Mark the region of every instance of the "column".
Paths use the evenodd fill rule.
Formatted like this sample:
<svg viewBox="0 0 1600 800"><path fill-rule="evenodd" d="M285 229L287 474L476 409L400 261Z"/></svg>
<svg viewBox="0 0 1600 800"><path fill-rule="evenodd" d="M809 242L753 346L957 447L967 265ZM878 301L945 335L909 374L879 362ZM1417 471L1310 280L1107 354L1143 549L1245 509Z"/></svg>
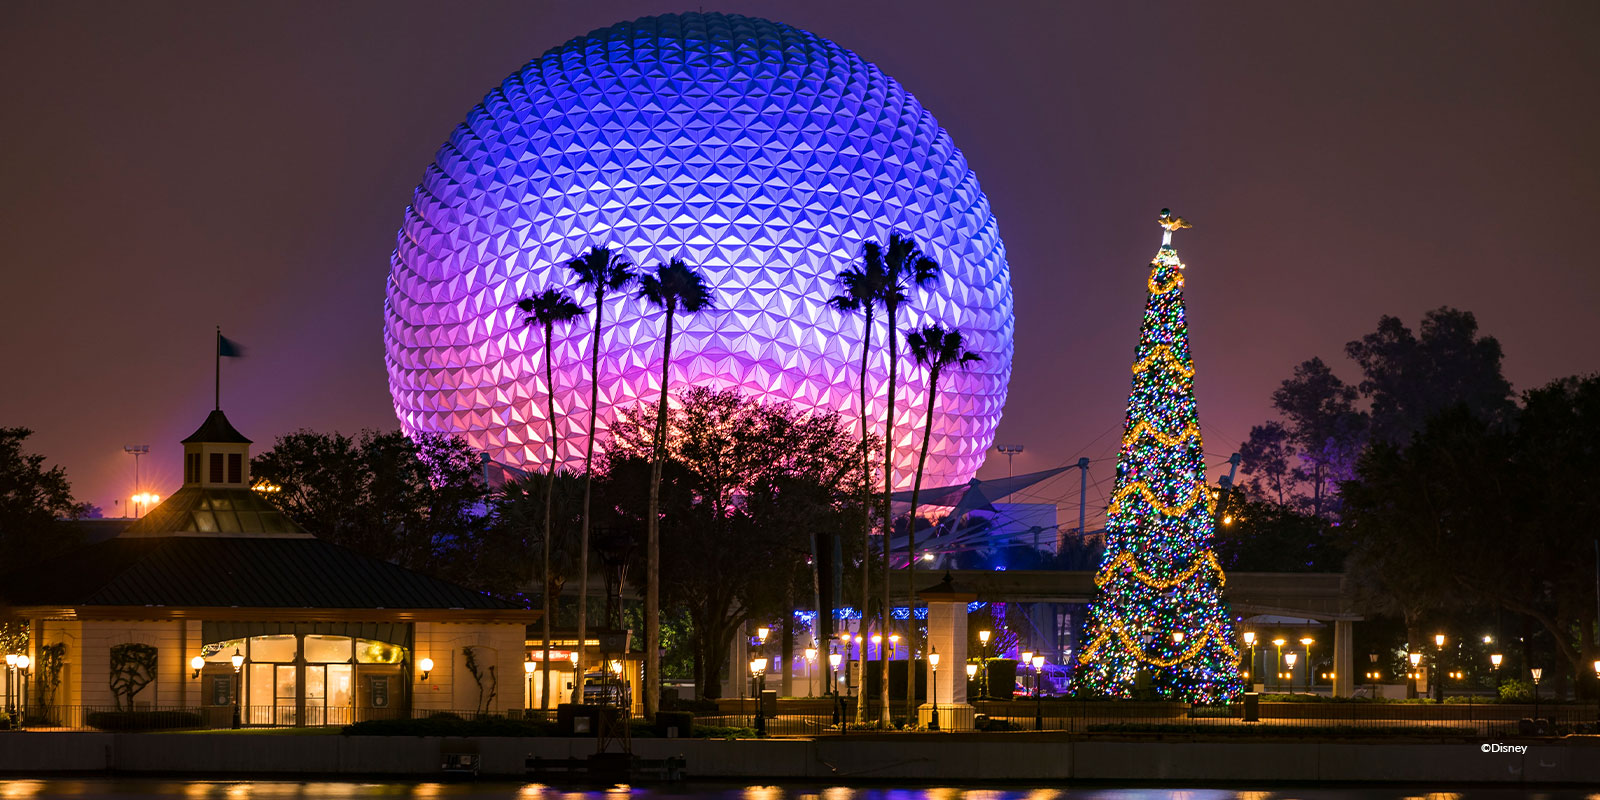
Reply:
<svg viewBox="0 0 1600 800"><path fill-rule="evenodd" d="M1335 676L1333 691L1335 697L1350 697L1353 691L1354 681L1353 634L1353 623L1348 620L1335 620L1334 625L1334 666Z"/></svg>
<svg viewBox="0 0 1600 800"><path fill-rule="evenodd" d="M918 708L918 724L923 728L929 726L936 703L941 730L972 730L975 710L967 704L965 667L967 659L967 606L976 598L975 594L961 592L955 589L948 572L942 583L917 595L928 607L928 632L929 652L939 652L941 665L933 677L931 700Z"/></svg>

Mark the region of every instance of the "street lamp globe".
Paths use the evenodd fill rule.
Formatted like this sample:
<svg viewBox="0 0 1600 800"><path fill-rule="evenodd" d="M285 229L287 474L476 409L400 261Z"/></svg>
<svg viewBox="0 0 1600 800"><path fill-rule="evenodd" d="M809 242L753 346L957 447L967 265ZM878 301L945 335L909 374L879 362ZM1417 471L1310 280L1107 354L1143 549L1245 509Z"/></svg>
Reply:
<svg viewBox="0 0 1600 800"><path fill-rule="evenodd" d="M1298 655L1292 652L1284 656L1286 662L1289 668L1293 669L1297 661Z"/></svg>
<svg viewBox="0 0 1600 800"><path fill-rule="evenodd" d="M1418 667L1422 658L1422 654L1419 652L1413 652L1408 655L1409 661L1413 668Z"/></svg>
<svg viewBox="0 0 1600 800"><path fill-rule="evenodd" d="M241 670L245 659L237 647L234 654L230 658L230 662L233 668L237 671ZM425 660L426 665L425 670L431 669L431 661Z"/></svg>
<svg viewBox="0 0 1600 800"><path fill-rule="evenodd" d="M757 628L757 636L761 643L765 643L770 634L770 627L763 625Z"/></svg>
<svg viewBox="0 0 1600 800"><path fill-rule="evenodd" d="M763 657L759 657L754 659L750 662L750 666L752 674L759 674L765 671L767 664L767 659Z"/></svg>
<svg viewBox="0 0 1600 800"><path fill-rule="evenodd" d="M965 665L966 674L969 680L974 678L978 669L978 665L975 663L969 663Z"/></svg>
<svg viewBox="0 0 1600 800"><path fill-rule="evenodd" d="M1491 663L1493 667L1498 668L1501 666L1503 659L1503 655L1499 653L1490 654Z"/></svg>
<svg viewBox="0 0 1600 800"><path fill-rule="evenodd" d="M1031 663L1032 657L1032 651L1025 651L1021 653L1021 662L1025 665Z"/></svg>
<svg viewBox="0 0 1600 800"><path fill-rule="evenodd" d="M814 663L818 654L818 650L814 647L807 647L804 652L805 660L809 663Z"/></svg>
<svg viewBox="0 0 1600 800"><path fill-rule="evenodd" d="M5 663L7 667L15 667L18 656L14 654L7 653L5 657Z"/></svg>
<svg viewBox="0 0 1600 800"><path fill-rule="evenodd" d="M831 667L837 669L841 664L843 656L839 653L829 653L828 660Z"/></svg>
<svg viewBox="0 0 1600 800"><path fill-rule="evenodd" d="M1045 662L1045 657L1041 655L1034 655L1031 659L1031 663L1035 671L1041 670L1043 665Z"/></svg>
<svg viewBox="0 0 1600 800"><path fill-rule="evenodd" d="M1256 635L1254 631L1246 631L1243 635L1243 639L1247 646L1254 646Z"/></svg>
<svg viewBox="0 0 1600 800"><path fill-rule="evenodd" d="M928 660L931 667L936 670L939 664L941 657L937 651L929 653ZM1597 666L1600 666L1600 662L1597 662Z"/></svg>
<svg viewBox="0 0 1600 800"><path fill-rule="evenodd" d="M980 642L986 646L992 634L992 632L988 630L980 630L979 635Z"/></svg>
<svg viewBox="0 0 1600 800"><path fill-rule="evenodd" d="M19 670L24 671L28 670L32 662L29 656L24 654L16 657L15 665Z"/></svg>
<svg viewBox="0 0 1600 800"><path fill-rule="evenodd" d="M1444 634L1437 634L1434 638L1436 646L1441 648L1444 646L1446 638Z"/></svg>
<svg viewBox="0 0 1600 800"><path fill-rule="evenodd" d="M537 666L530 659L524 661L523 667L526 675L530 675L534 673Z"/></svg>

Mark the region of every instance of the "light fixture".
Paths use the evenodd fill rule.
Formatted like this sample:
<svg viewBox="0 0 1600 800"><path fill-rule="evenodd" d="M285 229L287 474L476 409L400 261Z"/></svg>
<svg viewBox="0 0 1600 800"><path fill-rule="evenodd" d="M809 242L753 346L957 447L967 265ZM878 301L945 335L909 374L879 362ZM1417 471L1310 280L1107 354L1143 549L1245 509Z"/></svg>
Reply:
<svg viewBox="0 0 1600 800"><path fill-rule="evenodd" d="M992 632L988 630L980 630L979 635L980 642L986 646L992 634Z"/></svg>
<svg viewBox="0 0 1600 800"><path fill-rule="evenodd" d="M840 653L830 653L828 657L830 665L833 669L837 669L841 664L843 657Z"/></svg>
<svg viewBox="0 0 1600 800"><path fill-rule="evenodd" d="M1255 641L1256 635L1254 631L1246 631L1243 635L1243 639L1247 646L1253 646Z"/></svg>
<svg viewBox="0 0 1600 800"><path fill-rule="evenodd" d="M1444 634L1436 634L1434 638L1436 646L1442 648L1445 642L1445 638L1446 638Z"/></svg>
<svg viewBox="0 0 1600 800"><path fill-rule="evenodd" d="M1032 666L1036 672L1042 669L1045 662L1045 657L1042 655L1034 655L1031 659Z"/></svg>
<svg viewBox="0 0 1600 800"><path fill-rule="evenodd" d="M245 658L236 646L235 652L230 658L230 662L235 671L237 672L241 670L245 660Z"/></svg>
<svg viewBox="0 0 1600 800"><path fill-rule="evenodd" d="M882 637L881 634L876 634L876 633L871 636L871 640L874 645L880 645L882 641Z"/></svg>
<svg viewBox="0 0 1600 800"><path fill-rule="evenodd" d="M889 636L889 640L892 646L897 645L901 637L897 633L893 633Z"/></svg>
<svg viewBox="0 0 1600 800"><path fill-rule="evenodd" d="M576 670L579 659L579 654L576 650L569 652L568 659Z"/></svg>
<svg viewBox="0 0 1600 800"><path fill-rule="evenodd" d="M531 675L534 673L536 666L530 656L524 663L523 667L526 675Z"/></svg>
<svg viewBox="0 0 1600 800"><path fill-rule="evenodd" d="M1181 644L1184 640L1185 636L1184 632L1180 631L1175 631L1172 635L1173 642L1177 644Z"/></svg>
<svg viewBox="0 0 1600 800"><path fill-rule="evenodd" d="M191 659L190 664L192 671L191 679L197 679L206 663L204 657L200 655L196 655Z"/></svg>
<svg viewBox="0 0 1600 800"><path fill-rule="evenodd" d="M1286 640L1282 638L1277 638L1271 641L1274 645L1281 648L1285 643L1286 645Z"/></svg>
<svg viewBox="0 0 1600 800"><path fill-rule="evenodd" d="M942 656L936 651L932 651L928 656L928 660L931 667L936 670ZM1600 668L1600 662L1597 662L1597 668Z"/></svg>
<svg viewBox="0 0 1600 800"><path fill-rule="evenodd" d="M1021 655L1021 662L1025 665L1031 664L1032 658L1032 651L1024 651Z"/></svg>
<svg viewBox="0 0 1600 800"><path fill-rule="evenodd" d="M1311 645L1315 643L1314 639L1310 637L1303 637L1298 641L1303 645L1307 646Z"/></svg>
<svg viewBox="0 0 1600 800"><path fill-rule="evenodd" d="M767 664L767 659L763 657L754 658L750 663L750 667L752 674L759 674L765 671Z"/></svg>
<svg viewBox="0 0 1600 800"><path fill-rule="evenodd" d="M25 672L28 670L32 662L29 656L23 654L16 657L16 665L17 669Z"/></svg>
<svg viewBox="0 0 1600 800"><path fill-rule="evenodd" d="M763 645L765 643L770 634L770 626L763 625L757 628L757 637Z"/></svg>
<svg viewBox="0 0 1600 800"><path fill-rule="evenodd" d="M1490 654L1490 659L1492 666L1498 669L1501 665L1503 660L1503 655L1499 653Z"/></svg>
<svg viewBox="0 0 1600 800"><path fill-rule="evenodd" d="M1423 654L1416 652L1408 654L1408 658L1411 664L1414 668L1419 666Z"/></svg>
<svg viewBox="0 0 1600 800"><path fill-rule="evenodd" d="M14 654L7 653L5 657L5 663L7 667L15 667L18 656Z"/></svg>
<svg viewBox="0 0 1600 800"><path fill-rule="evenodd" d="M805 660L809 663L814 663L818 654L818 650L814 647L807 647L804 652Z"/></svg>
<svg viewBox="0 0 1600 800"><path fill-rule="evenodd" d="M1530 670L1533 682L1537 685L1542 678L1543 668L1535 667Z"/></svg>
<svg viewBox="0 0 1600 800"><path fill-rule="evenodd" d="M1481 638L1484 644L1491 644L1493 641L1493 637L1490 635L1485 635Z"/></svg>
<svg viewBox="0 0 1600 800"><path fill-rule="evenodd" d="M923 561L931 561L935 560L935 554L931 552L926 552L923 556Z"/></svg>
<svg viewBox="0 0 1600 800"><path fill-rule="evenodd" d="M611 670L615 673L619 675L623 672L623 663L619 660L613 660L610 662Z"/></svg>
<svg viewBox="0 0 1600 800"><path fill-rule="evenodd" d="M421 671L420 680L427 681L434 667L434 661L428 657L424 657L417 663Z"/></svg>
<svg viewBox="0 0 1600 800"><path fill-rule="evenodd" d="M969 663L965 665L966 674L969 680L974 678L978 669L978 665L974 663Z"/></svg>
<svg viewBox="0 0 1600 800"><path fill-rule="evenodd" d="M1292 670L1296 663L1298 655L1292 652L1285 655L1284 657L1287 664L1290 668Z"/></svg>

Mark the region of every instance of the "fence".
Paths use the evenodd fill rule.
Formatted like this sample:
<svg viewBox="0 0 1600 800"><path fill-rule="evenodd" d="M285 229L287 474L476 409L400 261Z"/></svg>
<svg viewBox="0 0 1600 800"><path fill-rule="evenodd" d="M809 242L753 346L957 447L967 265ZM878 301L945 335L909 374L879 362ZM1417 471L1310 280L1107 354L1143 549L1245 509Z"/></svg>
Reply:
<svg viewBox="0 0 1600 800"><path fill-rule="evenodd" d="M1051 731L1078 734L1170 734L1247 735L1280 733L1290 735L1496 736L1600 733L1600 709L1593 704L1518 704L1455 702L1445 704L1382 702L1258 702L1250 715L1243 699L1227 705L1201 706L1171 702L1046 699L1021 699L1010 701L974 701L975 728L986 731ZM879 703L867 700L858 724L855 698L842 698L843 702L799 700L780 702L777 715L766 714L761 726L772 736L844 735L862 732L881 732ZM726 702L718 713L697 714L697 720L708 724L756 727L756 703L752 700L736 705ZM898 728L907 720L905 703L891 703L890 720ZM945 712L943 728L949 731L956 715Z"/></svg>
<svg viewBox="0 0 1600 800"><path fill-rule="evenodd" d="M59 705L30 707L25 710L0 708L0 729L45 730L104 730L108 731L201 730L229 729L234 727L234 706L157 706L141 704L131 711L111 706ZM327 707L307 705L303 712L295 705L282 704L266 706L242 706L238 708L240 728L287 727L338 727L361 721L379 720L427 719L445 715L466 719L488 716L512 719L555 719L554 712L521 709L497 710L487 714L477 710L463 710Z"/></svg>
<svg viewBox="0 0 1600 800"><path fill-rule="evenodd" d="M1260 702L1249 719L1243 701L1215 707L1163 702L1047 699L1041 700L974 701L976 729L988 731L1049 731L1086 735L1195 734L1218 735L1362 735L1482 737L1600 733L1600 711L1594 704L1410 703L1358 702ZM8 726L31 730L164 730L233 728L233 707L154 706L125 711L108 706L33 706L24 713L0 714L0 730ZM366 720L426 719L446 715L467 719L482 717L553 721L554 712L514 709L483 713L476 710L306 708L303 716L295 706L240 706L241 727L333 727ZM823 699L780 701L775 714L765 714L761 725L769 736L822 736L882 732L878 702L866 701L858 725L854 698ZM756 701L724 701L718 711L696 713L697 724L756 728ZM890 717L896 727L905 724L906 705L892 703ZM955 727L954 714L945 713L945 730Z"/></svg>

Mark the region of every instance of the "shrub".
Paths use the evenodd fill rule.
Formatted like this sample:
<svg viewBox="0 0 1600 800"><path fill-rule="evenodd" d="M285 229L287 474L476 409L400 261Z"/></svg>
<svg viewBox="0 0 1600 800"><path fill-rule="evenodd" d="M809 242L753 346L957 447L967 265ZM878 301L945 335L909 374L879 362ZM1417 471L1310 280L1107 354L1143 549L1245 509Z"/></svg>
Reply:
<svg viewBox="0 0 1600 800"><path fill-rule="evenodd" d="M201 715L197 712L185 711L100 711L87 714L85 721L88 726L101 730L112 731L128 731L155 730L202 727Z"/></svg>
<svg viewBox="0 0 1600 800"><path fill-rule="evenodd" d="M1517 679L1512 679L1501 684L1498 689L1500 699L1505 702L1530 702L1533 698L1533 686L1528 682Z"/></svg>

